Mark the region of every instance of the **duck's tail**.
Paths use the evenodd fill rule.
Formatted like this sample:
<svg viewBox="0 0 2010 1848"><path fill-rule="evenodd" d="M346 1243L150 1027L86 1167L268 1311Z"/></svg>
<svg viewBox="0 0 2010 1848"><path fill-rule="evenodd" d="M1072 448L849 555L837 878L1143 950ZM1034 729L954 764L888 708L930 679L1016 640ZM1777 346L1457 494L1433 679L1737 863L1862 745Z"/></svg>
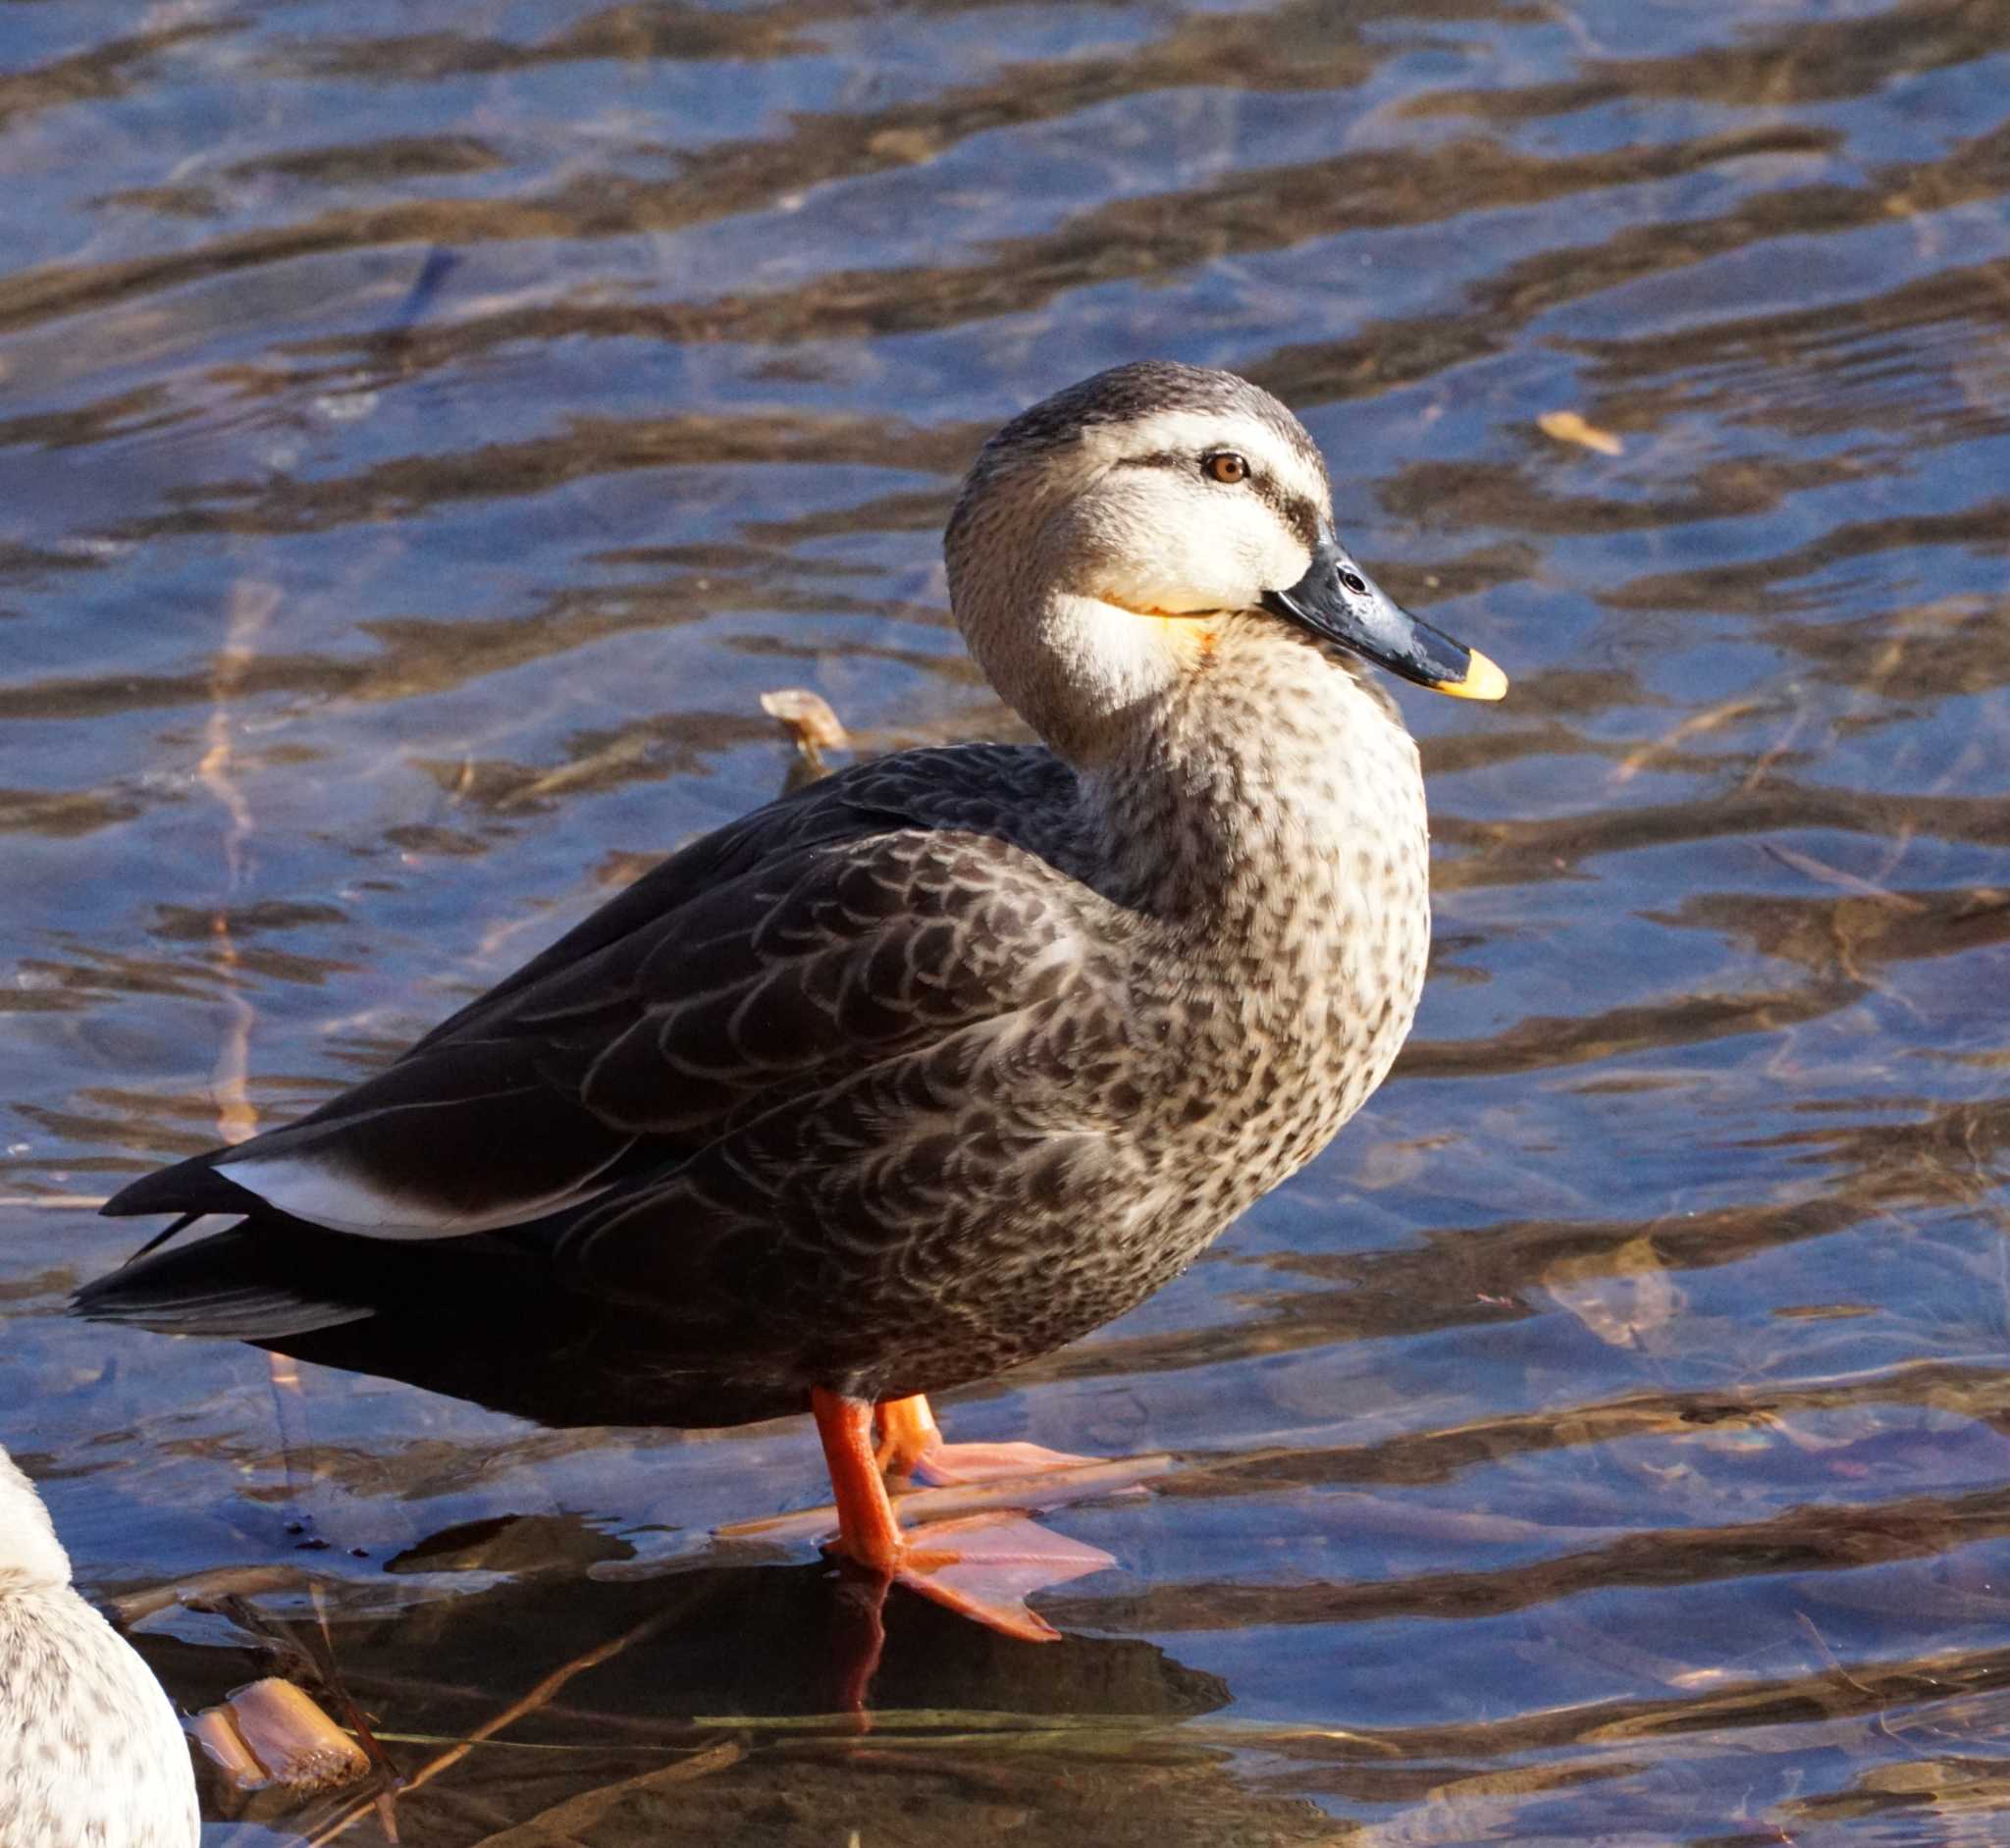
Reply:
<svg viewBox="0 0 2010 1848"><path fill-rule="evenodd" d="M241 1340L312 1362L397 1380L554 1426L639 1424L694 1427L741 1423L801 1410L805 1392L784 1377L734 1380L693 1348L694 1326L569 1291L554 1272L549 1249L523 1233L403 1244L330 1232L268 1213L140 1258L76 1292L74 1314L172 1334Z"/></svg>
<svg viewBox="0 0 2010 1848"><path fill-rule="evenodd" d="M122 1268L82 1286L73 1295L72 1311L84 1319L142 1327L162 1333L273 1342L366 1319L380 1312L375 1291L358 1290L359 1279L344 1281L337 1269L290 1240L281 1241L249 1220L168 1251L155 1248L206 1214L189 1211L150 1241Z"/></svg>

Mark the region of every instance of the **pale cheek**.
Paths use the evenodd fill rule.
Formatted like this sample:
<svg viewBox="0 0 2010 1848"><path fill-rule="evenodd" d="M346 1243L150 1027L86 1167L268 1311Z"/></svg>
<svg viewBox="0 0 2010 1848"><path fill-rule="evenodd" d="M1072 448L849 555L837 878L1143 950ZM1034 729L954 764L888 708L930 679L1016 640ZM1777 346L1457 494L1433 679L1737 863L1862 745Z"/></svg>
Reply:
<svg viewBox="0 0 2010 1848"><path fill-rule="evenodd" d="M1247 561L1250 574L1259 587L1259 593L1287 588L1300 580L1310 563L1310 553L1301 543L1282 529L1275 519L1265 519L1260 530L1249 535Z"/></svg>
<svg viewBox="0 0 2010 1848"><path fill-rule="evenodd" d="M1137 609L1177 611L1240 607L1254 600L1262 588L1245 535L1204 523L1204 511L1177 522L1160 519L1155 525L1156 541L1148 548L1134 548L1106 559L1102 594Z"/></svg>
<svg viewBox="0 0 2010 1848"><path fill-rule="evenodd" d="M1069 663L1071 698L1085 710L1118 711L1162 692L1186 671L1196 639L1186 632L1206 626L1198 621L1157 620L1140 615L1139 607L1086 599L1067 599L1056 609L1057 622L1047 631L1047 646Z"/></svg>

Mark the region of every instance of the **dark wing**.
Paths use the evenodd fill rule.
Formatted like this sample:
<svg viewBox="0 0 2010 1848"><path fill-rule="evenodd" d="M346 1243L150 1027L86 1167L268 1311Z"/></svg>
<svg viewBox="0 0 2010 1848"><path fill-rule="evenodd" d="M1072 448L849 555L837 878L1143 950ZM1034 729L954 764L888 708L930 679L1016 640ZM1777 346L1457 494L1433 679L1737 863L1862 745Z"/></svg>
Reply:
<svg viewBox="0 0 2010 1848"><path fill-rule="evenodd" d="M846 1379L879 1399L972 1378L1070 1340L1135 1301L1127 1242L1155 1194L1142 1142L1124 1133L1143 1106L1143 1075L1128 1055L1129 1007L1117 970L1084 942L1026 928L1026 889L1007 874L1007 895L964 912L953 957L869 975L866 995L911 994L960 987L967 967L995 958L979 1006L941 1010L926 1033L889 1037L873 1055L824 1065L816 1088L766 1100L673 1169L594 1201L568 1223L555 1249L558 1275L592 1298L649 1310L676 1329L682 1364L759 1389Z"/></svg>
<svg viewBox="0 0 2010 1848"><path fill-rule="evenodd" d="M106 1206L111 1213L243 1211L261 1204L330 1229L392 1239L436 1239L522 1225L634 1189L768 1112L830 1092L849 1078L1042 1003L1094 958L1096 896L1005 836L1010 795L1050 796L1057 767L1043 754L991 747L907 754L831 778L687 847L423 1039L397 1063L292 1125L134 1182Z"/></svg>

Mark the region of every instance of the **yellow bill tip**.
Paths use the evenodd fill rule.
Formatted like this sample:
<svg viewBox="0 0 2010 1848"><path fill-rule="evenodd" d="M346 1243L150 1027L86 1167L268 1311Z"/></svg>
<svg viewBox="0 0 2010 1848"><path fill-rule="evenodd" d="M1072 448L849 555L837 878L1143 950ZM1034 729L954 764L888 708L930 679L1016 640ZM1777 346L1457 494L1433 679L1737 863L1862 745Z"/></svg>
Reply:
<svg viewBox="0 0 2010 1848"><path fill-rule="evenodd" d="M1469 650L1470 658L1464 677L1457 681L1438 681L1433 689L1459 698L1490 702L1502 700L1508 688L1508 678L1492 660L1477 650Z"/></svg>

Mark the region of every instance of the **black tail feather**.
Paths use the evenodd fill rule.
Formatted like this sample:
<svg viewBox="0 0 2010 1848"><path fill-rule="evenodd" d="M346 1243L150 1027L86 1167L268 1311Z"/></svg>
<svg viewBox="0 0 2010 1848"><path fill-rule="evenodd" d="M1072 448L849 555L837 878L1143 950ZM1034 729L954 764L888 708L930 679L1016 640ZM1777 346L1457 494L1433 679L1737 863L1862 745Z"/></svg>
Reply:
<svg viewBox="0 0 2010 1848"><path fill-rule="evenodd" d="M247 1225L232 1227L171 1251L154 1253L154 1247L204 1214L192 1211L182 1216L119 1269L80 1287L73 1295L73 1312L88 1320L142 1326L159 1332L271 1341L346 1323L376 1313L374 1303L324 1268L310 1266L293 1275L273 1241Z"/></svg>
<svg viewBox="0 0 2010 1848"><path fill-rule="evenodd" d="M320 1230L266 1211L230 1228L137 1259L77 1291L71 1312L86 1319L176 1334L242 1340L314 1362L398 1380L554 1426L620 1424L713 1427L802 1410L803 1391L784 1382L733 1382L686 1351L692 1331L649 1312L572 1293L554 1274L549 1251L524 1239L477 1235L447 1241L396 1243Z"/></svg>
<svg viewBox="0 0 2010 1848"><path fill-rule="evenodd" d="M184 1213L163 1230L155 1235L129 1256L126 1263L132 1264L141 1260L205 1215L201 1210L192 1210Z"/></svg>
<svg viewBox="0 0 2010 1848"><path fill-rule="evenodd" d="M244 1214L261 1208L260 1197L217 1170L213 1163L231 1150L220 1149L183 1161L141 1177L124 1187L99 1209L103 1215L117 1217L171 1213L194 1218L209 1214ZM179 1225L160 1237L164 1240L180 1229Z"/></svg>

